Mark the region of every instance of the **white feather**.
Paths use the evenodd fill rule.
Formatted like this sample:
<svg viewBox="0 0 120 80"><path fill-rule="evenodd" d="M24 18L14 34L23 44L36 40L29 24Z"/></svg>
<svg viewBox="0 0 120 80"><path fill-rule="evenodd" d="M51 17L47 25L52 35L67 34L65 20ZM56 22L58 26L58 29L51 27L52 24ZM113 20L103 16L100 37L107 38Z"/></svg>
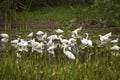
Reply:
<svg viewBox="0 0 120 80"><path fill-rule="evenodd" d="M120 50L120 47L117 45L115 45L109 49L113 50L117 50L116 51Z"/></svg>

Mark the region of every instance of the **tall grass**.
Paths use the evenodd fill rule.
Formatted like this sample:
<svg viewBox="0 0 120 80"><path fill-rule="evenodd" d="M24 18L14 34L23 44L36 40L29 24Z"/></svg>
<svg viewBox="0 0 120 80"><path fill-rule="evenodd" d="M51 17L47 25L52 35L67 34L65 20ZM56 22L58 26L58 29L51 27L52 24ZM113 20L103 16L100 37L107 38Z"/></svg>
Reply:
<svg viewBox="0 0 120 80"><path fill-rule="evenodd" d="M120 63L119 65L120 56L109 56L111 52L109 49L108 45L107 45L100 48L95 48L94 51L92 49L86 50L80 50L80 52L78 54L74 53L75 57L76 55L76 60L74 61L67 59L67 58L60 49L59 51L59 55L56 59L56 57L53 57L46 52L45 52L42 54L26 53L25 52L21 53L22 57L23 58L16 58L16 49L10 46L5 50L1 50L0 53L4 53L2 54L0 54L0 79L5 80L44 80L51 80L49 79L56 80L56 79L63 80L99 80L97 79L104 80L119 80L120 76L119 77L120 71L119 72ZM93 53L95 52L96 54L90 61L86 62L81 61L81 59L80 55L84 53L89 54L89 53ZM95 35L90 38L94 41L98 38L97 34L99 34L97 30L90 31L89 29L88 30L90 33ZM27 33L23 33L23 31L21 35L27 35ZM14 36L19 33L13 33ZM99 31L101 32L105 31L103 30ZM115 36L119 36L119 34L117 35L113 35ZM16 63L16 60L18 60L18 63ZM106 29L107 30L106 32L110 31L107 29ZM68 33L69 31L69 30L65 32ZM83 31L82 33L86 32L87 31ZM103 53L103 55L99 55L102 53ZM50 55L52 57L49 59ZM105 53L105 57L104 55ZM50 60L52 61L49 61Z"/></svg>
<svg viewBox="0 0 120 80"><path fill-rule="evenodd" d="M14 53L5 53L4 56L5 54L7 55L3 57L5 58L2 58L0 63L3 64L0 67L0 75L2 80L9 79L16 80L27 80L25 79L34 80L38 80L38 79L42 80L46 79L47 80L51 79L54 80L58 79L63 80L70 79L68 80L84 79L93 80L99 79L104 80L108 79L113 80L119 79L119 57L112 57L112 58L109 63L107 60L107 57L99 58L94 59L94 61L87 63L80 63L78 59L75 61L70 61L63 58L58 57L59 59L59 61L55 59L54 58L50 64L49 65L48 61L44 55L41 58L41 54L37 55L38 56L34 55L27 57L29 56L24 56L20 59L18 65L15 61L16 59Z"/></svg>
<svg viewBox="0 0 120 80"><path fill-rule="evenodd" d="M4 20L5 30L7 29L11 29L11 21L14 17L14 20L16 18L16 14L14 8L14 3L13 5L14 1L12 0L13 1L9 0L2 0L0 4L0 15L3 20Z"/></svg>
<svg viewBox="0 0 120 80"><path fill-rule="evenodd" d="M103 1L98 0L94 0L94 4L92 6L94 10L96 13L97 14L102 18L100 19L103 19L104 20L106 25L109 26L119 26L120 25L119 23L120 17L119 19L120 13L120 9L119 11L120 5L119 6L120 2L119 0L112 1L114 0L101 0Z"/></svg>
<svg viewBox="0 0 120 80"><path fill-rule="evenodd" d="M17 14L18 14L17 11L18 7L21 7L17 4L23 4L21 5L25 8L23 8L24 11L28 11L28 10L30 7L32 0L26 0L26 3L22 3L21 0L16 0L18 1L14 0L2 0L0 4L0 17L4 23L4 30L6 31L7 30L11 30L12 26L12 22L13 23L16 21L18 21Z"/></svg>
<svg viewBox="0 0 120 80"><path fill-rule="evenodd" d="M37 0L37 1L30 0L26 0L25 3L22 3L22 0L2 0L0 4L0 16L4 22L4 30L5 30L9 29L10 31L12 26L11 26L13 22L19 23L20 26L19 29L20 30L26 29L25 30L29 29L28 27L28 23L37 21L39 22L43 21L43 22L47 21L60 22L69 20L73 19L77 19L83 22L95 21L100 25L111 26L119 26L119 2L118 0L114 1L108 0L98 1L100 0L93 0L96 1L92 4L67 4L64 0L63 0L60 2L60 0L55 1L52 3L52 2L47 0L43 1L41 0L41 2ZM18 5L18 3L19 3L23 4L24 8L25 9L21 12L16 12L16 9ZM50 3L55 4L57 3L53 3L56 2L61 4L63 5L56 6L57 5L52 6L48 4ZM42 3L46 5L48 6L44 6L41 4L38 3ZM66 3L64 6L61 2ZM102 4L102 8L101 6ZM72 0L71 1L72 3ZM41 6L38 6L39 5Z"/></svg>

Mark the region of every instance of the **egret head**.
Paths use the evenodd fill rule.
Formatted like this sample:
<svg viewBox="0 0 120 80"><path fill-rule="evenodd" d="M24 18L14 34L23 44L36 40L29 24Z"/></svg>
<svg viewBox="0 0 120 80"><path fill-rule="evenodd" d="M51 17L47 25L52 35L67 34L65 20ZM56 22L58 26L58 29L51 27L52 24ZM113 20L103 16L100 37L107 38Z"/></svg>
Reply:
<svg viewBox="0 0 120 80"><path fill-rule="evenodd" d="M88 35L88 33L84 33L87 35Z"/></svg>

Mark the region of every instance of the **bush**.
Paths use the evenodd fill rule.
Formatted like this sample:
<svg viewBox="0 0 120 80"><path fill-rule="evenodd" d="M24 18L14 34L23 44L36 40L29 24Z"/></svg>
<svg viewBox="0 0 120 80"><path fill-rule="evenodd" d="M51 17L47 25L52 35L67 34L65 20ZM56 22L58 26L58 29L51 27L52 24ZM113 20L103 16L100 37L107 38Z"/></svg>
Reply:
<svg viewBox="0 0 120 80"><path fill-rule="evenodd" d="M97 15L98 13L100 17L106 21L106 24L111 24L111 23L115 25L113 26L118 25L119 25L120 15L120 7L119 3L120 5L120 0L94 0L94 5L92 6L96 12ZM110 25L108 26L112 26L114 25Z"/></svg>

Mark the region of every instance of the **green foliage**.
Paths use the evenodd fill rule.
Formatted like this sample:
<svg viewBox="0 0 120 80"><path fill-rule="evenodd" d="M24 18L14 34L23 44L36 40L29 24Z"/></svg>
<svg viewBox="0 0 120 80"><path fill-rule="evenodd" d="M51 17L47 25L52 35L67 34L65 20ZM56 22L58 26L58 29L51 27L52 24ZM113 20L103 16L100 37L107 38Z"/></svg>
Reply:
<svg viewBox="0 0 120 80"><path fill-rule="evenodd" d="M0 5L0 20L1 18L4 23L5 29L6 31L7 28L11 29L11 25L13 21L17 21L18 20L17 17L17 11L22 11L20 9L26 10L26 12L29 8L32 1L33 0L26 0L25 4L24 1L20 0L1 0Z"/></svg>
<svg viewBox="0 0 120 80"><path fill-rule="evenodd" d="M14 9L15 6L13 5L15 5L13 0L2 0L0 4L0 10L1 14L0 12L1 17L5 18L3 19L9 19L7 20L12 19L12 17L14 14L13 15L14 11L15 7Z"/></svg>
<svg viewBox="0 0 120 80"><path fill-rule="evenodd" d="M11 24L12 20L16 20L16 15L15 8L16 2L13 0L2 0L0 4L0 19L2 19L4 21L5 31L8 27L10 29L11 28Z"/></svg>
<svg viewBox="0 0 120 80"><path fill-rule="evenodd" d="M58 58L54 57L51 56L51 61L49 64L48 54L46 53L40 54L39 52L38 54L26 53L25 52L21 53L22 57L20 58L16 58L16 49L15 49L10 46L4 51L0 48L0 79L5 80L117 80L120 78L119 73L120 75L119 67L120 69L120 62L119 64L120 58L120 56L115 56L111 55L110 47L106 47L111 45L108 45L110 44L100 47L96 47L94 50L90 48L83 50L80 49L80 53L76 54L73 54L76 56L76 60L74 61L67 59L65 55L63 54L62 50L59 50ZM98 33L97 29L93 30L87 29L88 31L87 31L83 29L83 33L84 33L89 31L92 40L94 41L99 38L96 36L102 32L105 32L103 33L110 31L107 29L100 29L100 33ZM96 54L87 62L81 62L81 57L78 55L82 54L82 51L88 55L88 54L92 54L95 52ZM25 32L15 32L11 31L10 33L13 39L15 38L15 34L19 34L23 36L24 36L24 40L29 32L23 31ZM50 34L53 30L54 29L49 29ZM66 30L65 33L68 33L69 30ZM115 36L119 36L120 34L116 35L112 35ZM74 22L74 20L71 20L71 22ZM94 36L91 36L91 34L94 34ZM18 60L18 63L16 63L16 60ZM68 34L65 36L69 36ZM38 29L37 30L38 32ZM2 53L4 54L1 54ZM101 54L102 53L104 54Z"/></svg>
<svg viewBox="0 0 120 80"><path fill-rule="evenodd" d="M89 25L90 25L89 22L94 23L95 20L95 24L97 23L99 25L104 26L102 25L108 26L112 26L112 27L120 25L119 20L120 22L120 1L118 0L1 0L0 5L0 19L2 18L3 22L4 20L5 27L6 29L8 25L10 29L12 23L15 21L16 22L22 24L23 30L25 26L27 30L27 24L31 22L41 21L45 22L49 21L56 22L62 22L66 21L66 22L72 19L76 19L77 20L79 19L81 23L86 23ZM24 11L19 13L16 11L20 11L18 9L21 5L23 7L21 7ZM77 3L82 3L82 1L86 4L79 4ZM93 4L88 4L89 2ZM19 4L20 6L18 6ZM47 7L44 7L45 6Z"/></svg>
<svg viewBox="0 0 120 80"><path fill-rule="evenodd" d="M119 24L120 16L120 4L119 6L120 2L119 0L95 0L93 7L92 5L93 9L95 9L97 15L97 12L101 18L105 20L106 20L106 24L111 24L112 23L118 25Z"/></svg>

